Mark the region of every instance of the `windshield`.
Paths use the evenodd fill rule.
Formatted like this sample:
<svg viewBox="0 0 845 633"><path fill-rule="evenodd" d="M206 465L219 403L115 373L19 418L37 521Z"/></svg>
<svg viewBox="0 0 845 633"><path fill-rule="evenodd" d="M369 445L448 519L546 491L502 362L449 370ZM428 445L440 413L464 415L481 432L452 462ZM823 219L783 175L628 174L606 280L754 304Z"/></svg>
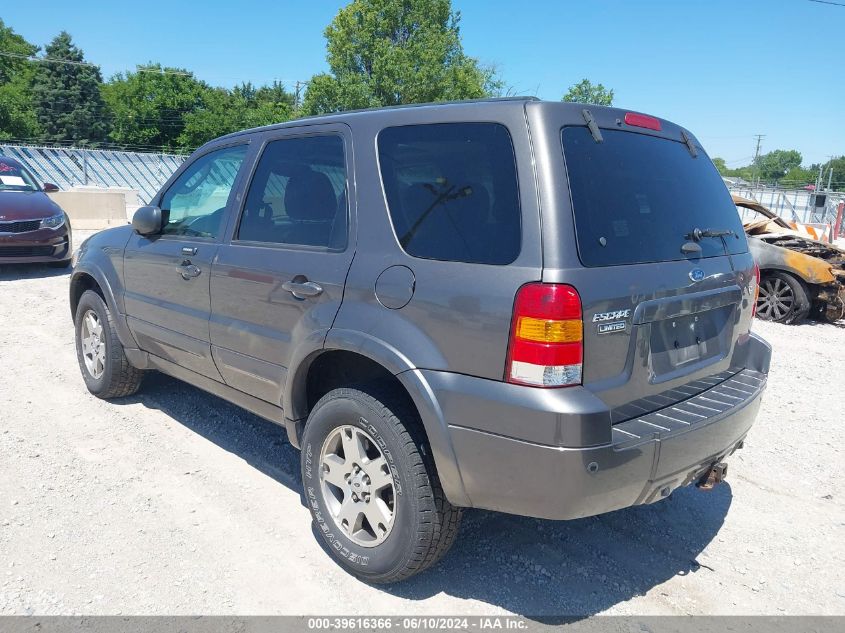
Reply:
<svg viewBox="0 0 845 633"><path fill-rule="evenodd" d="M711 257L748 251L742 223L731 198L715 167L702 151L694 158L685 144L662 138L618 130L601 130L605 142L597 143L586 127L565 127L561 133L574 212L579 255L584 266L602 266L688 259L681 249L696 228L700 230L701 257ZM730 232L722 238L714 233Z"/></svg>
<svg viewBox="0 0 845 633"><path fill-rule="evenodd" d="M37 183L27 171L15 163L0 158L0 191L35 191L39 189Z"/></svg>

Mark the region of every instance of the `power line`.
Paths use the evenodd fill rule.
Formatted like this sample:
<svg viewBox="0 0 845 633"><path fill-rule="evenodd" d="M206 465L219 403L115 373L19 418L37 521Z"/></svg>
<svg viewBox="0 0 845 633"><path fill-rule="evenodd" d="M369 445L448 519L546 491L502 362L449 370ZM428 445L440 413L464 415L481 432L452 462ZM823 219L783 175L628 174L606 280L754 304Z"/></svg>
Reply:
<svg viewBox="0 0 845 633"><path fill-rule="evenodd" d="M829 1L831 0L810 0L808 1L824 4L842 7L845 7L845 4Z"/></svg>

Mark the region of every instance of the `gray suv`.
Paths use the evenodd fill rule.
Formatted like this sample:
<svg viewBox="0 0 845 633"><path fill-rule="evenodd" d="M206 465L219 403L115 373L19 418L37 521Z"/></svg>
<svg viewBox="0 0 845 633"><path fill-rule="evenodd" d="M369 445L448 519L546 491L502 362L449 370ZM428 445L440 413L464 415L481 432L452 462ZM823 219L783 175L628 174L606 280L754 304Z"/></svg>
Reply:
<svg viewBox="0 0 845 633"><path fill-rule="evenodd" d="M770 346L750 331L757 289L756 271L736 209L710 159L690 132L668 121L625 110L510 99L382 109L299 120L224 136L196 150L129 226L102 231L79 247L69 288L79 362L88 390L102 398L124 397L139 389L144 371L158 369L284 426L291 443L301 449L303 492L318 532L342 567L370 582L395 582L428 568L446 552L457 536L462 507L472 507L552 519L573 519L656 501L693 482L709 488L725 474L723 459L741 446L758 410L769 366Z"/></svg>

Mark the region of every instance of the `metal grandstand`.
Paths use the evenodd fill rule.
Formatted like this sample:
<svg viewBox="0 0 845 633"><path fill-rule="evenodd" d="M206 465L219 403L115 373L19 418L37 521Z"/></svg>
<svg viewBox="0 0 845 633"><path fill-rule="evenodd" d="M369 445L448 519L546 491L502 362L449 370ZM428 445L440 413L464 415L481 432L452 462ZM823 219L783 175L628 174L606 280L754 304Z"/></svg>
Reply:
<svg viewBox="0 0 845 633"><path fill-rule="evenodd" d="M0 154L14 158L26 165L39 181L54 183L64 190L79 186L118 187L136 189L142 202L148 202L170 176L187 157L186 155L115 151L103 149L89 149L0 144Z"/></svg>

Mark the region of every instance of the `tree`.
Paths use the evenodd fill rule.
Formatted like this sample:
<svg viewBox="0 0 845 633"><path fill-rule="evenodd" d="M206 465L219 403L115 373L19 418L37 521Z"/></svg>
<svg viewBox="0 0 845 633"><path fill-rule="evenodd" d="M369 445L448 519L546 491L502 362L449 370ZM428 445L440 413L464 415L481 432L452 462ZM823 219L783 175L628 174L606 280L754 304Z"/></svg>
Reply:
<svg viewBox="0 0 845 633"><path fill-rule="evenodd" d="M720 157L713 157L712 161L714 165L722 176L727 176L729 170L724 159Z"/></svg>
<svg viewBox="0 0 845 633"><path fill-rule="evenodd" d="M822 177L822 188L827 188L828 180L830 176L831 188L835 191L845 191L845 156L832 157L833 158L822 164L814 164L809 167L807 171L811 173L810 184L815 184L818 175L821 169ZM831 177L829 172L832 169L833 173Z"/></svg>
<svg viewBox="0 0 845 633"><path fill-rule="evenodd" d="M753 164L757 176L764 181L774 181L783 178L788 172L794 168L800 167L802 160L802 154L796 150L775 150L759 156Z"/></svg>
<svg viewBox="0 0 845 633"><path fill-rule="evenodd" d="M611 106L614 98L614 91L606 89L601 83L594 85L586 78L580 82L571 86L566 94L563 96L562 101L607 106Z"/></svg>
<svg viewBox="0 0 845 633"><path fill-rule="evenodd" d="M815 183L818 171L817 168L815 171L798 166L794 166L788 170L784 176L779 179L779 184L785 187L792 188L798 188Z"/></svg>
<svg viewBox="0 0 845 633"><path fill-rule="evenodd" d="M178 139L180 145L190 148L198 146L220 135L244 129L286 121L293 117L294 97L279 83L256 89L252 84L246 83L230 91L222 88L210 89L204 94L201 107L184 115L184 128Z"/></svg>
<svg viewBox="0 0 845 633"><path fill-rule="evenodd" d="M100 88L102 81L99 67L86 63L82 51L73 44L71 36L63 30L45 49L45 60L40 63L36 71L32 90L38 122L42 130L41 139L52 142L69 141L90 144L95 144L106 139L109 127Z"/></svg>
<svg viewBox="0 0 845 633"><path fill-rule="evenodd" d="M9 54L0 56L0 139L30 139L38 135L39 128L32 101L31 85L35 72L35 63L26 59L37 53L38 47L28 42L0 19L0 52Z"/></svg>
<svg viewBox="0 0 845 633"><path fill-rule="evenodd" d="M460 36L460 13L452 11L451 0L355 0L340 10L326 30L327 56L330 72L314 76L309 83L303 102L303 114L317 114L359 108L486 97L501 92L502 84L492 68L483 66L475 59L464 54Z"/></svg>
<svg viewBox="0 0 845 633"><path fill-rule="evenodd" d="M118 73L103 87L103 95L112 117L111 141L119 144L147 148L176 150L185 148L184 132L187 114L197 111L208 103L216 103L219 98L207 84L198 80L187 70L176 68L164 68L159 64L151 63L144 67L138 66L136 72Z"/></svg>

